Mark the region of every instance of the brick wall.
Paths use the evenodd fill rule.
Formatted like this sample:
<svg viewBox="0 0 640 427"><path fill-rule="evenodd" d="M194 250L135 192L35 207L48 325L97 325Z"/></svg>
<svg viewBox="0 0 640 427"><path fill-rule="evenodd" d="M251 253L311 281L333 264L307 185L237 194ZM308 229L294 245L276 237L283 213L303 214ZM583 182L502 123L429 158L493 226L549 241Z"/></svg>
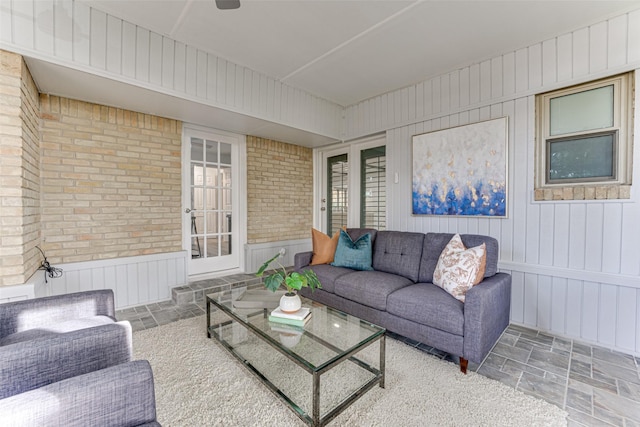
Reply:
<svg viewBox="0 0 640 427"><path fill-rule="evenodd" d="M177 251L181 250L181 122L144 114L47 95L40 95L41 120L42 230L43 246L51 263L65 263Z"/></svg>
<svg viewBox="0 0 640 427"><path fill-rule="evenodd" d="M313 170L312 149L256 137L247 136L247 199L248 208L247 219L248 223L247 238L249 244L308 238L312 224Z"/></svg>
<svg viewBox="0 0 640 427"><path fill-rule="evenodd" d="M0 103L2 109L0 119L0 286L22 284L36 271L40 264L40 255L36 248L39 243L40 231L39 202L40 198L38 108L38 94L36 86L25 63L20 55L0 50Z"/></svg>

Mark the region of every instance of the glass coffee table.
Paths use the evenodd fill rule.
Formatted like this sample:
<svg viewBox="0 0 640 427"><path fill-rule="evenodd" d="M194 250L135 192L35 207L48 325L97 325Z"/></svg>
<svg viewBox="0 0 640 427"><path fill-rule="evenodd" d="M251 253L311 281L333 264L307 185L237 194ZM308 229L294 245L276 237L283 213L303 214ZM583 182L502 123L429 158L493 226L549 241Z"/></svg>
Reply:
<svg viewBox="0 0 640 427"><path fill-rule="evenodd" d="M312 312L311 318L303 328L268 321L269 313L278 305L272 298L261 307L247 307L233 301L242 301L243 290L233 290L206 295L207 319L207 335L217 340L252 372L277 396L306 423L313 426L324 426L375 385L384 388L385 356L385 329L342 312L304 298L303 306L310 307Z"/></svg>

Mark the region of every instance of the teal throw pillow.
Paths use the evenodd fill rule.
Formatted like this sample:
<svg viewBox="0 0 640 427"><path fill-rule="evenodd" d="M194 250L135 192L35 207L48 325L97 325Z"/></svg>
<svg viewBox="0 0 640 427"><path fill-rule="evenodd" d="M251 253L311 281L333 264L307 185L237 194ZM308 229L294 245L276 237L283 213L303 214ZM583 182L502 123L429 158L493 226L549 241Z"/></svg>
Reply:
<svg viewBox="0 0 640 427"><path fill-rule="evenodd" d="M334 260L331 265L339 267L345 267L357 270L373 270L372 265L372 252L371 235L367 233L361 236L354 242L346 231L340 229L340 234L334 258Z"/></svg>

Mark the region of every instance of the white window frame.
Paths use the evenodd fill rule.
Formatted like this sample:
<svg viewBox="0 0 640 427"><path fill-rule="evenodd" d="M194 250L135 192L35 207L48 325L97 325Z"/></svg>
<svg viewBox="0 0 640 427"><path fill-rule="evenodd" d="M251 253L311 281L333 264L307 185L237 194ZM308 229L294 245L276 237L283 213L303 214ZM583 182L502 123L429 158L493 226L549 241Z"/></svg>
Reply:
<svg viewBox="0 0 640 427"><path fill-rule="evenodd" d="M633 88L634 76L633 71L603 79L545 93L536 96L536 156L535 183L536 189L554 189L590 185L631 185L632 172L633 148L632 140L633 108ZM616 136L614 144L614 174L613 178L597 179L578 179L572 182L564 180L556 183L549 182L549 153L548 148L551 141L580 137L596 136L608 132L615 132ZM613 126L609 127L559 135L550 135L550 101L555 98L587 91L610 85L614 85L614 111Z"/></svg>

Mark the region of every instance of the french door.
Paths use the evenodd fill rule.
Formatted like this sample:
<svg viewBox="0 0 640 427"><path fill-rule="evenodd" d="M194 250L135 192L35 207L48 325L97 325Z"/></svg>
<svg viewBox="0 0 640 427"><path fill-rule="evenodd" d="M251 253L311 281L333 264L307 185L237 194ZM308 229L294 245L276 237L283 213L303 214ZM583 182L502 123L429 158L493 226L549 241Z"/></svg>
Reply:
<svg viewBox="0 0 640 427"><path fill-rule="evenodd" d="M239 269L241 260L240 237L244 228L240 221L241 217L240 213L244 203L241 196L247 192L241 192L242 182L240 174L244 148L244 137L237 135L185 125L183 135L183 169L185 173L183 179L183 231L184 247L189 253L188 274L194 275Z"/></svg>
<svg viewBox="0 0 640 427"><path fill-rule="evenodd" d="M353 144L349 147L341 147L335 150L328 150L321 153L322 163L320 218L320 228L328 234L332 235L343 226L376 228L380 230L386 228L386 150L383 138L378 138L363 143Z"/></svg>

